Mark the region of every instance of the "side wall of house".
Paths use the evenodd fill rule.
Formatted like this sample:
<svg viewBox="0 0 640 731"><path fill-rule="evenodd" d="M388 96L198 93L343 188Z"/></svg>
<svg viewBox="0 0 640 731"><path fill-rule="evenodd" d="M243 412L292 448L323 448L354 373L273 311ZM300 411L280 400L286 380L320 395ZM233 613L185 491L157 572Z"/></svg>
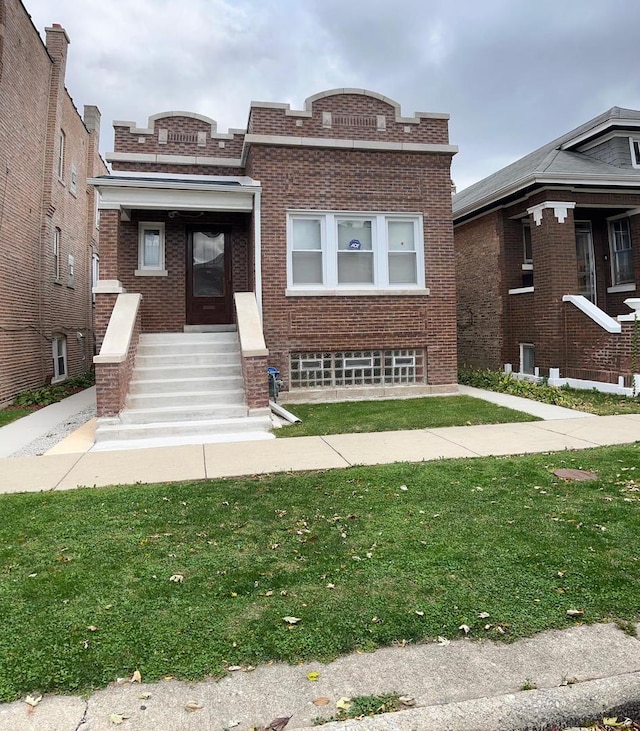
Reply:
<svg viewBox="0 0 640 731"><path fill-rule="evenodd" d="M504 295L501 279L502 262L501 243L501 220L499 214L495 212L456 227L454 234L455 238L458 343L458 362L461 367L500 369L503 355Z"/></svg>
<svg viewBox="0 0 640 731"><path fill-rule="evenodd" d="M0 39L2 73L0 77L0 256L3 262L0 273L0 404L8 402L20 391L42 384L47 376L40 356L47 345L46 334L41 330L40 313L44 305L40 293L40 256L42 200L42 171L47 127L48 95L51 60L23 8L17 0L2 0L4 27Z"/></svg>
<svg viewBox="0 0 640 731"><path fill-rule="evenodd" d="M105 169L98 154L99 114L96 109L98 124L91 132L87 129L64 86L68 37L59 25L47 29L46 48L19 0L4 0L1 16L4 21L0 83L0 253L5 264L0 270L0 357L4 365L0 371L0 403L7 403L19 392L49 382L54 375L52 340L57 335L66 339L66 375L77 375L90 369L93 351L91 294L90 290L91 240L96 251L98 237L95 225L89 223L89 214L95 222L93 191L86 186L87 174ZM58 175L61 130L65 134L62 176ZM59 246L56 263L53 249L56 233Z"/></svg>

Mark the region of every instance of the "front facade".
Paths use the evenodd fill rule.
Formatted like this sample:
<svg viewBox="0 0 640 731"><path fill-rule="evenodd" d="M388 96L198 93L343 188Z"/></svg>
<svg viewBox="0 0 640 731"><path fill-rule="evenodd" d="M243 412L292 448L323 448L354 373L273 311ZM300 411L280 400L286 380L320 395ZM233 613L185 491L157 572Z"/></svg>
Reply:
<svg viewBox="0 0 640 731"><path fill-rule="evenodd" d="M455 287L451 209L450 161L457 148L449 145L447 114L422 114L403 118L397 104L378 94L360 90L340 89L312 96L299 112L284 104L251 103L247 129L218 133L215 121L196 114L175 112L154 115L143 129L130 122L115 122L115 150L109 157L114 173L94 181L101 194L101 279L96 290L100 334L104 334L119 293L141 293L140 332L151 333L222 329L239 323L234 295L252 292L269 356L255 375L262 405L266 404L266 364L278 369L288 399L414 394L453 389L456 382ZM113 416L121 406L117 398L100 408L100 413Z"/></svg>
<svg viewBox="0 0 640 731"><path fill-rule="evenodd" d="M93 343L91 280L97 269L98 255L97 198L85 180L106 170L98 154L100 114L94 106L86 107L81 119L64 85L68 38L63 28L55 25L47 29L45 46L20 0L0 0L0 252L3 262L0 274L0 404L8 404L17 393L89 371L92 365Z"/></svg>
<svg viewBox="0 0 640 731"><path fill-rule="evenodd" d="M632 373L638 370L634 313L640 304L636 290L640 278L640 112L616 107L456 195L454 199L454 213L458 302L458 353L461 367L501 369L506 366L515 372L594 382L630 384Z"/></svg>

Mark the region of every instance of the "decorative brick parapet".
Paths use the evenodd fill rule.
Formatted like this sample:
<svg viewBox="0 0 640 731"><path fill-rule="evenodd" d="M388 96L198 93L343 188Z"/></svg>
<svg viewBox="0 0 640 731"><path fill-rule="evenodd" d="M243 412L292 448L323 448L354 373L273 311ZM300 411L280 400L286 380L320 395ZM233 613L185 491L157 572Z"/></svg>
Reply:
<svg viewBox="0 0 640 731"><path fill-rule="evenodd" d="M116 417L124 406L134 365L141 328L141 310L140 305L142 298L140 294L120 294L117 298L99 355L94 357L96 381L97 417Z"/></svg>

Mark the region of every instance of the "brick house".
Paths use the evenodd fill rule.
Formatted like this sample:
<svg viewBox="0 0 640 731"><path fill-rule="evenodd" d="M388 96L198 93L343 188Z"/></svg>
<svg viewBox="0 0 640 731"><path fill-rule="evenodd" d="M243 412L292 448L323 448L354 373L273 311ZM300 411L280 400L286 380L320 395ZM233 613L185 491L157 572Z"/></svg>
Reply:
<svg viewBox="0 0 640 731"><path fill-rule="evenodd" d="M0 0L0 252L3 263L0 272L0 404L5 405L19 392L89 371L94 351L93 339L91 277L98 256L97 203L94 191L86 184L86 179L107 170L98 153L100 116L97 107L87 106L81 119L64 85L69 38L59 25L47 28L45 46L20 0Z"/></svg>
<svg viewBox="0 0 640 731"><path fill-rule="evenodd" d="M126 396L141 379L133 371L135 355L153 358L150 336L157 341L155 356L168 358L168 349L189 347L177 334L186 332L198 348L224 331L238 329L248 413L263 413L268 404L266 366L277 367L284 385L284 397L293 400L425 394L456 388L455 286L451 207L450 161L457 149L448 142L448 114L420 113L404 118L397 103L374 92L339 88L310 97L301 111L279 103L251 103L247 129L220 133L214 120L183 111L154 114L143 129L132 122L115 122L115 150L108 155L113 173L92 181L101 193L101 280L96 288L99 339L105 338L97 362L99 416L115 425L126 417ZM130 334L118 340L113 322L118 302ZM214 406L202 408L202 419L211 417ZM152 368L162 361L139 360ZM161 344L160 333L175 335ZM194 418L182 410L179 419Z"/></svg>
<svg viewBox="0 0 640 731"><path fill-rule="evenodd" d="M460 366L500 369L508 363L515 372L573 380L574 385L590 386L592 382L630 384L632 371L637 371L637 333L633 314L640 304L635 293L640 277L640 111L615 107L457 194L453 203L458 299L458 353Z"/></svg>

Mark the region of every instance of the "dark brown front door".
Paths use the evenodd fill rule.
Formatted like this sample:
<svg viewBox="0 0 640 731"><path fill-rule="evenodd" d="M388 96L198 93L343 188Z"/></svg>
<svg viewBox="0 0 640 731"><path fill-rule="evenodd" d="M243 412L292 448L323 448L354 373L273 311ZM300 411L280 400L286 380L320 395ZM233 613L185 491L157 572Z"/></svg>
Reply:
<svg viewBox="0 0 640 731"><path fill-rule="evenodd" d="M231 242L229 229L214 226L204 227L188 229L187 236L186 286L187 299L186 304L187 324L194 325L219 324L227 324L232 322Z"/></svg>

